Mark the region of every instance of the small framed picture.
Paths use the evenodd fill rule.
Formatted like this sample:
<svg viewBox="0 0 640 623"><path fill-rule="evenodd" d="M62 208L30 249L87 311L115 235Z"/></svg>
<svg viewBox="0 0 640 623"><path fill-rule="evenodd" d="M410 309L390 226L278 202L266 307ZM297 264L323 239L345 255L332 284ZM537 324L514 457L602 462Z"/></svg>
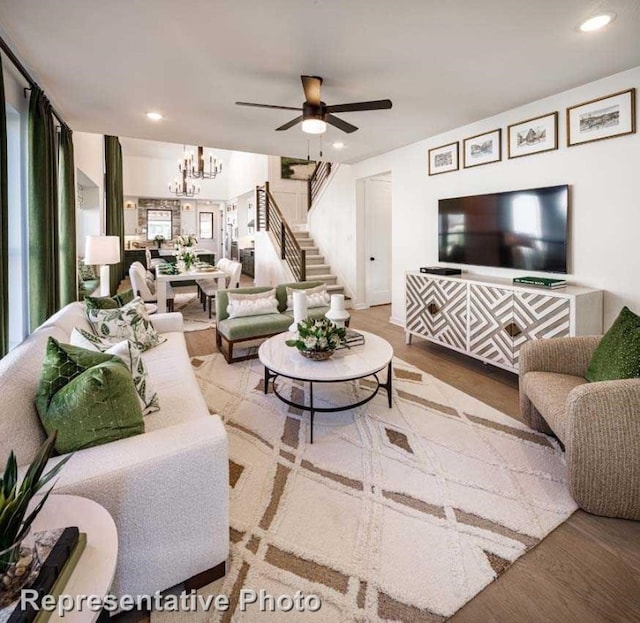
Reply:
<svg viewBox="0 0 640 623"><path fill-rule="evenodd" d="M428 150L428 157L429 163L428 172L429 176L459 170L459 142L452 143Z"/></svg>
<svg viewBox="0 0 640 623"><path fill-rule="evenodd" d="M635 133L635 109L636 89L632 88L627 90L576 105L567 109L567 146L573 146L589 142Z"/></svg>
<svg viewBox="0 0 640 623"><path fill-rule="evenodd" d="M464 139L463 144L463 153L464 159L463 163L464 169L500 161L502 158L501 133L501 129L497 129L492 131Z"/></svg>
<svg viewBox="0 0 640 623"><path fill-rule="evenodd" d="M527 120L508 126L508 155L509 159L555 150L558 148L558 111Z"/></svg>

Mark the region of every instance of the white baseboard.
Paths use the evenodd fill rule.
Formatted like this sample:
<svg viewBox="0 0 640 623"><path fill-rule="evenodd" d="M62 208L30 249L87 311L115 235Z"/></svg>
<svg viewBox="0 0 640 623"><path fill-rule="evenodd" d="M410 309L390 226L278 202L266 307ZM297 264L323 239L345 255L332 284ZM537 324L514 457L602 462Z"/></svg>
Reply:
<svg viewBox="0 0 640 623"><path fill-rule="evenodd" d="M405 327L405 321L402 319L398 317L392 315L389 319L389 323L399 326L403 328Z"/></svg>

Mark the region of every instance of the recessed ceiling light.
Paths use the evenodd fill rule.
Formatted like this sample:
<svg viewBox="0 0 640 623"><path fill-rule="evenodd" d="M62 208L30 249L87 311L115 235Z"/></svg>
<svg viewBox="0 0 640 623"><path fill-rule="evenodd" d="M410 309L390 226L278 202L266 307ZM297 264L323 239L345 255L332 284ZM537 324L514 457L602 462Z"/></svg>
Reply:
<svg viewBox="0 0 640 623"><path fill-rule="evenodd" d="M163 115L157 112L150 111L152 112L146 112L146 117L150 120L155 121L159 121L163 119Z"/></svg>
<svg viewBox="0 0 640 623"><path fill-rule="evenodd" d="M344 144L343 142L337 141L339 142L334 142L332 146L333 146L333 148L338 150L343 149L345 145Z"/></svg>
<svg viewBox="0 0 640 623"><path fill-rule="evenodd" d="M604 13L592 17L582 22L579 26L579 30L583 32L590 32L598 30L604 27L610 23L615 17L615 13Z"/></svg>

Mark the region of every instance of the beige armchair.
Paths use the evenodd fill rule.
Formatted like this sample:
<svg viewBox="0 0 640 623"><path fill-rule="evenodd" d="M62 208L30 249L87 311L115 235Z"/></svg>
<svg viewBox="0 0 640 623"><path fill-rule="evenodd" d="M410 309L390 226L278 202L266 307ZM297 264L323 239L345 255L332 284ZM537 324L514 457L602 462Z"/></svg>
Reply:
<svg viewBox="0 0 640 623"><path fill-rule="evenodd" d="M524 345L521 352L519 372L521 413L525 422L535 430L554 434L564 445L572 495L581 508L594 514L640 520L640 378L588 383L585 377L590 360L601 337L573 337L533 341Z"/></svg>
<svg viewBox="0 0 640 623"><path fill-rule="evenodd" d="M146 248L145 252L146 266L147 270L151 270L156 268L160 264L165 264L167 263L164 259L160 258L153 258L150 250Z"/></svg>
<svg viewBox="0 0 640 623"><path fill-rule="evenodd" d="M145 303L157 303L157 296L155 286L155 282L149 277L143 265L139 262L133 262L129 269L129 275L132 289L136 295L141 297ZM167 310L171 313L174 309L174 293L170 285L171 284L167 284Z"/></svg>
<svg viewBox="0 0 640 623"><path fill-rule="evenodd" d="M198 295L204 311L208 309L208 317L212 318L212 302L215 297L218 290L218 284L216 279L198 279L196 283L198 290ZM216 267L226 273L226 289L239 288L242 266L240 262L229 260L225 258L221 258L216 265Z"/></svg>

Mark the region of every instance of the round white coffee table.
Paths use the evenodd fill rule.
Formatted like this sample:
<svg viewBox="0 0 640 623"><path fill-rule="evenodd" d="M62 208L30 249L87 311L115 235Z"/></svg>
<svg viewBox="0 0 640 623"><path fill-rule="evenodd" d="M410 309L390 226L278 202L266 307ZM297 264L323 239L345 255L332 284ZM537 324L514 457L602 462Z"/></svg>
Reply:
<svg viewBox="0 0 640 623"><path fill-rule="evenodd" d="M32 532L76 526L87 535L87 544L78 562L62 592L73 597L83 595L96 595L103 597L109 592L115 574L118 551L118 536L115 524L107 510L94 501L77 496L52 494L46 502L41 512L32 523ZM100 612L93 612L87 609L80 611L74 609L61 618L57 611L51 614L48 622L73 623L92 623L98 619Z"/></svg>
<svg viewBox="0 0 640 623"><path fill-rule="evenodd" d="M305 358L295 348L287 346L285 342L293 337L293 333L288 332L277 335L267 340L260 346L258 354L260 362L264 365L264 393L268 393L268 382L272 380L273 391L280 400L289 405L310 412L310 443L313 443L313 425L315 413L328 413L349 410L360 406L375 398L381 386L387 390L389 408L392 408L392 367L393 349L387 341L376 335L363 331L357 331L365 337L364 344L336 351L330 359L323 361L316 361ZM332 383L356 380L372 376L376 385L373 392L357 402L333 407L318 407L314 405L313 383ZM297 403L283 396L278 390L276 383L278 376L309 383L309 404ZM385 383L381 382L377 374L387 367L387 378Z"/></svg>

